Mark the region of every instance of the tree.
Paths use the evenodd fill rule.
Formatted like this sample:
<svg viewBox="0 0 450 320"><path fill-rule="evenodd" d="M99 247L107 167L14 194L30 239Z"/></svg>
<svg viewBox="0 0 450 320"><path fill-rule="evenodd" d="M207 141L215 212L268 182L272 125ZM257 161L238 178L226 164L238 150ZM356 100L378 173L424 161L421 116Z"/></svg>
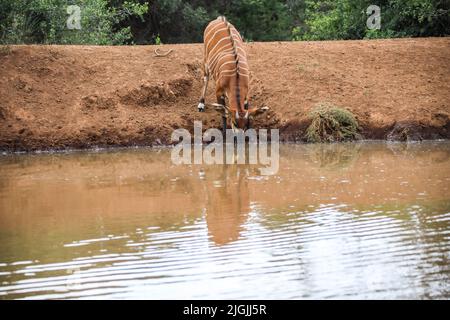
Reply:
<svg viewBox="0 0 450 320"><path fill-rule="evenodd" d="M294 37L298 40L302 39L309 40L350 39L375 38L431 36L442 36L450 34L450 0L378 0L377 4L381 9L381 16L382 22L380 30L369 30L366 26L367 15L366 10L374 1L368 0L306 0L305 19L305 27L294 29Z"/></svg>
<svg viewBox="0 0 450 320"><path fill-rule="evenodd" d="M305 40L381 38L392 37L443 36L450 34L450 0L357 0L116 0L0 0L0 43L45 43L68 44L146 44L163 42L168 43L181 43L202 42L203 31L208 22L224 14L237 28L248 41ZM70 30L65 26L68 15L66 9L69 4L79 5L82 10L82 30ZM368 30L366 24L368 16L366 10L372 3L381 7L381 30Z"/></svg>
<svg viewBox="0 0 450 320"><path fill-rule="evenodd" d="M76 1L54 0L0 0L1 15L0 30L0 42L5 43L34 43L57 44L122 44L133 36L129 27L115 28L121 21L132 15L142 16L147 10L147 5L129 1L121 1L120 5L112 7L107 0L82 0ZM81 30L70 30L67 26L68 13L67 8L70 3L80 6Z"/></svg>

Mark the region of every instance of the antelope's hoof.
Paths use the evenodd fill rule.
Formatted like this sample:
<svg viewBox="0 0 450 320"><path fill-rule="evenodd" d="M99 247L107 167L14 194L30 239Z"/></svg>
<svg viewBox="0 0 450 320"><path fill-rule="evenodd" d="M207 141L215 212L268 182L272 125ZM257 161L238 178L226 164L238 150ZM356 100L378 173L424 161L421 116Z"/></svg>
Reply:
<svg viewBox="0 0 450 320"><path fill-rule="evenodd" d="M205 112L205 104L203 103L199 103L198 106L198 111L201 112Z"/></svg>

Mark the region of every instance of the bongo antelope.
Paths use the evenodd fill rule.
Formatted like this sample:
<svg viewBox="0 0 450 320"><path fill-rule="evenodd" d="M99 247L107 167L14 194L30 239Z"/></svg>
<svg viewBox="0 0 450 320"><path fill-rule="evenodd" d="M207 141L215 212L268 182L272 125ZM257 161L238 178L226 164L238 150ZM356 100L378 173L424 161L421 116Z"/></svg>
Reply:
<svg viewBox="0 0 450 320"><path fill-rule="evenodd" d="M264 111L267 109L250 109L248 100L249 82L249 68L242 38L237 29L222 16L221 16L209 23L204 32L204 62L203 66L204 84L201 97L198 105L198 109L201 113L205 111L205 97L210 76L212 75L215 81L216 86L215 91L217 100L217 104L212 104L221 109L223 113L223 128L225 133L227 125L227 119L231 114L231 127L243 129L250 127L250 114L259 111ZM228 101L228 107L226 104L225 97Z"/></svg>

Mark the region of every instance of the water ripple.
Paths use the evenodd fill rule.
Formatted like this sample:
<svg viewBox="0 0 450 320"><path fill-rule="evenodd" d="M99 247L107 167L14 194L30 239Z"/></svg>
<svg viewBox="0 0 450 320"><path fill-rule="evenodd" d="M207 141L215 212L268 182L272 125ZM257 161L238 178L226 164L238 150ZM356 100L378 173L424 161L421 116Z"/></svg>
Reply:
<svg viewBox="0 0 450 320"><path fill-rule="evenodd" d="M130 298L177 299L271 299L436 298L450 298L450 195L447 188L450 175L450 144L434 146L418 145L394 154L387 146L375 144L361 149L305 146L284 149L279 176L273 179L258 176L249 169L229 168L204 169L198 175L193 168L182 168L172 174L165 170L168 153L153 154L149 151L98 154L87 160L83 155L57 156L58 161L48 161L49 155L32 159L0 162L0 176L9 178L0 188L0 196L16 206L9 206L2 200L0 209L0 299L126 299ZM128 184L110 182L119 174ZM60 198L45 196L60 190ZM92 176L105 183L92 184ZM386 181L392 181L389 193L385 187ZM71 179L71 170L75 171L77 179ZM109 163L113 170L105 169L105 163ZM395 168L397 163L405 163L401 168ZM17 167L15 161L26 161ZM417 199L418 189L422 198ZM30 207L24 199L30 199Z"/></svg>

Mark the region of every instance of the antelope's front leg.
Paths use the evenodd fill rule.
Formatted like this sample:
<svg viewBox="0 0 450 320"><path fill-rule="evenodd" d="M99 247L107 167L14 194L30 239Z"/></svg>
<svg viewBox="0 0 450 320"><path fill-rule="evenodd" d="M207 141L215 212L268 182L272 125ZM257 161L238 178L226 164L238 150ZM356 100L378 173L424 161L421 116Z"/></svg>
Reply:
<svg viewBox="0 0 450 320"><path fill-rule="evenodd" d="M224 136L226 134L227 124L227 115L225 111L223 115L222 114L223 128L223 132Z"/></svg>
<svg viewBox="0 0 450 320"><path fill-rule="evenodd" d="M209 78L209 74L206 64L204 67L204 86L202 92L202 93L198 106L198 111L201 112L205 112L205 98L207 90Z"/></svg>
<svg viewBox="0 0 450 320"><path fill-rule="evenodd" d="M223 109L222 120L223 134L227 133L226 132L227 126L227 121L228 113L226 109L224 107ZM223 95L222 95L217 98L217 103L223 106L225 106L225 99Z"/></svg>

